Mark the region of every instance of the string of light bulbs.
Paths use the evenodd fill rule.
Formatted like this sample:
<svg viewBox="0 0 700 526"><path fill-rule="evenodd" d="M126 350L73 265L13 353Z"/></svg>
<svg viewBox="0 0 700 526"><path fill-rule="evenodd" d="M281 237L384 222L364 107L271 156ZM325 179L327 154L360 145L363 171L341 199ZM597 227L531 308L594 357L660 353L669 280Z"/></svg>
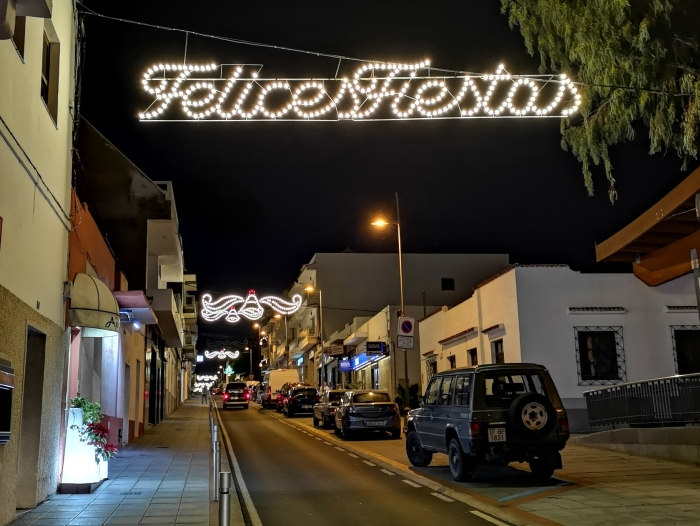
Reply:
<svg viewBox="0 0 700 526"><path fill-rule="evenodd" d="M240 355L240 351L236 350L237 351L231 351L222 349L217 351L204 351L204 354L207 359L213 359L217 358L222 360L227 358L234 359L238 358Z"/></svg>
<svg viewBox="0 0 700 526"><path fill-rule="evenodd" d="M207 293L202 296L202 317L207 321L213 322L223 318L230 323L236 323L243 317L253 321L259 320L264 316L265 310L262 305L266 305L279 314L288 315L295 313L301 307L302 297L298 294L293 296L291 302L275 296L267 296L258 299L254 290L250 290L246 298L236 295L227 295L214 301L211 295ZM236 307L241 304L240 308Z"/></svg>
<svg viewBox="0 0 700 526"><path fill-rule="evenodd" d="M180 110L187 120L251 121L270 120L387 120L376 114L385 100L391 100L390 119L513 117L567 117L577 112L582 100L578 89L566 75L514 76L507 72L501 63L494 74L458 75L438 77L419 75L420 71L430 68L430 62L426 60L413 64L381 63L364 64L355 71L351 78L329 79L260 79L261 65L207 64L203 65L157 64L147 69L141 81L144 90L156 97L147 110L138 115L142 121L159 120L175 101L180 100ZM272 108L267 102L268 93L279 91L288 97L286 101ZM551 83L558 83L558 90L546 101L540 101L544 87ZM517 102L519 91L530 92L524 103ZM504 82L508 88L507 94L496 95L496 90ZM451 90L448 85L461 80L461 85ZM228 78L223 75L226 68L234 69ZM213 73L218 76L203 78L195 76ZM328 91L332 84L336 89ZM238 87L237 96L232 93ZM258 90L257 98L252 92ZM242 77L245 71L250 76ZM471 104L466 100L471 95Z"/></svg>

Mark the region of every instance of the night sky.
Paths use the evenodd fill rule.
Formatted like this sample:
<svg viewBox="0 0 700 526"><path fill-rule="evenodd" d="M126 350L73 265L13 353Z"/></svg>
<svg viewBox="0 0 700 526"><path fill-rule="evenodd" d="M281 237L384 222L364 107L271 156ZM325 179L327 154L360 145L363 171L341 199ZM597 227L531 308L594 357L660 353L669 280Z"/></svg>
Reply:
<svg viewBox="0 0 700 526"><path fill-rule="evenodd" d="M559 121L513 120L305 123L240 122L140 123L137 116L152 101L139 85L142 73L155 62L183 62L185 35L86 17L86 56L82 114L152 179L173 181L187 269L198 274L200 290L243 293L252 287L263 293L281 293L316 252L337 252L348 247L360 252L395 252L396 242L393 233L372 231L367 222L378 212L393 210L393 192L400 192L405 252L508 252L513 263L566 263L579 270L596 271L594 245L617 231L686 177L675 155L648 157L647 130L640 129L635 142L614 149L614 164L620 200L611 207L602 170L597 173L595 197L587 197L578 161L560 147ZM150 0L103 3L90 0L87 5L103 14L236 38L383 61L418 62L428 57L434 66L488 72L502 62L513 73L538 73L539 60L527 54L519 31L510 29L497 0L382 2L271 2ZM227 43L189 36L187 62L264 63L267 77L333 77L338 60ZM341 73L350 74L358 65L343 63Z"/></svg>

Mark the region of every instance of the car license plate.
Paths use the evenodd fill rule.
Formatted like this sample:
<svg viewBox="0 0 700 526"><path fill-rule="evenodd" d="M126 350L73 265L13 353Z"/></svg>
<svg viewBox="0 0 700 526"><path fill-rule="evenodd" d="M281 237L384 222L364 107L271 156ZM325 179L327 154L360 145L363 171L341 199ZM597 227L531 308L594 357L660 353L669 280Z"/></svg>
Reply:
<svg viewBox="0 0 700 526"><path fill-rule="evenodd" d="M313 407L310 405L302 405L302 409L310 409Z"/></svg>
<svg viewBox="0 0 700 526"><path fill-rule="evenodd" d="M488 438L489 442L506 442L506 432L505 428L488 428Z"/></svg>
<svg viewBox="0 0 700 526"><path fill-rule="evenodd" d="M384 426L386 425L386 421L367 421L366 424L368 426L377 427Z"/></svg>

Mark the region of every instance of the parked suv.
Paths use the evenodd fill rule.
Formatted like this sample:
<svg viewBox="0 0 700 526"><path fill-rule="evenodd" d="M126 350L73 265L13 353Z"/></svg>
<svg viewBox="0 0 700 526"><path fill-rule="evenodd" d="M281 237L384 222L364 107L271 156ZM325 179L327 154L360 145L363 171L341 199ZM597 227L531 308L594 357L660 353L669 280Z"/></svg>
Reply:
<svg viewBox="0 0 700 526"><path fill-rule="evenodd" d="M399 438L401 431L399 411L398 405L392 402L387 392L383 391L355 390L344 393L338 407L335 412L335 432L346 439L350 438L354 433L370 431L389 431L393 438Z"/></svg>
<svg viewBox="0 0 700 526"><path fill-rule="evenodd" d="M301 413L312 414L314 404L318 402L319 397L318 392L315 387L304 385L298 385L292 387L289 391L287 396L284 401L283 413L289 418Z"/></svg>
<svg viewBox="0 0 700 526"><path fill-rule="evenodd" d="M222 399L223 409L226 409L230 406L234 406L238 405L248 409L250 400L250 394L245 382L232 382L227 384L224 390Z"/></svg>
<svg viewBox="0 0 700 526"><path fill-rule="evenodd" d="M505 465L511 462L528 462L534 477L546 479L552 476L554 470L562 467L560 451L564 448L569 436L569 427L566 412L550 375L545 367L532 364L496 364L448 370L433 376L421 401L421 407L409 412L406 433L406 448L409 461L415 466L426 466L431 463L433 452L447 453L452 478L459 481L469 480L479 464Z"/></svg>

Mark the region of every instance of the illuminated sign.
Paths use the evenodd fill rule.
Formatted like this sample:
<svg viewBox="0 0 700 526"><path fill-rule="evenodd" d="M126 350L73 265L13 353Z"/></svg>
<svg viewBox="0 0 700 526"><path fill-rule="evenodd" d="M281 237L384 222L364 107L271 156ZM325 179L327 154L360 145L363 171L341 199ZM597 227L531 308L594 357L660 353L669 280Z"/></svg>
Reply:
<svg viewBox="0 0 700 526"><path fill-rule="evenodd" d="M494 73L431 76L429 60L412 64L384 63L368 63L358 68L350 78L304 79L260 78L261 65L243 64L220 64L191 65L160 63L149 68L141 80L143 89L156 98L140 116L141 120L174 120L181 119L218 121L309 120L376 120L495 117L566 117L577 112L582 100L578 89L566 75L510 75L501 64Z"/></svg>
<svg viewBox="0 0 700 526"><path fill-rule="evenodd" d="M263 305L268 306L278 313L285 315L293 314L300 308L302 300L300 295L293 295L291 303L275 296L267 296L258 299L254 290L250 290L246 298L236 295L228 295L214 301L210 294L203 294L202 299L202 317L207 321L216 321L223 318L230 323L239 322L242 316L250 320L259 320L264 316L265 310Z"/></svg>

